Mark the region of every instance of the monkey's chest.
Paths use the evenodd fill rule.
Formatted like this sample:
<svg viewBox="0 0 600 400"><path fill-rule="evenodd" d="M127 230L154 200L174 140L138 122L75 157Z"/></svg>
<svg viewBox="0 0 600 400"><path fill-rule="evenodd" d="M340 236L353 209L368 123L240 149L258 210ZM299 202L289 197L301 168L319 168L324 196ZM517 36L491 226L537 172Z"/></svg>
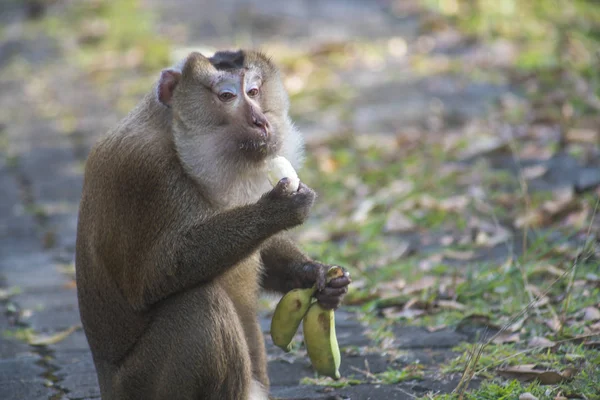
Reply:
<svg viewBox="0 0 600 400"><path fill-rule="evenodd" d="M246 308L250 305L255 306L260 288L260 282L259 282L262 266L258 252L256 252L248 258L237 264L230 269L224 274L219 277L219 283L225 289L236 308L242 307Z"/></svg>

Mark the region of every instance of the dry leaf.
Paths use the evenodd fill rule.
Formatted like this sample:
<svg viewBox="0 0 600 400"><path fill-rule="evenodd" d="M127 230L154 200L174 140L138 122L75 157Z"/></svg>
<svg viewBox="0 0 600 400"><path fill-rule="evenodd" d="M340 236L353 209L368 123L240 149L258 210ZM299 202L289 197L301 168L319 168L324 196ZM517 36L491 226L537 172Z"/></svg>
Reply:
<svg viewBox="0 0 600 400"><path fill-rule="evenodd" d="M442 325L438 325L430 327L426 327L427 331L432 333L438 331L448 328L446 324L440 324Z"/></svg>
<svg viewBox="0 0 600 400"><path fill-rule="evenodd" d="M565 271L555 266L549 264L545 264L543 265L538 265L533 269L532 274L547 274L556 277L560 277L564 275Z"/></svg>
<svg viewBox="0 0 600 400"><path fill-rule="evenodd" d="M435 304L437 307L441 309L452 310L462 311L466 309L466 305L450 300L437 300Z"/></svg>
<svg viewBox="0 0 600 400"><path fill-rule="evenodd" d="M389 308L382 310L382 312L386 318L395 319L401 318L405 318L410 320L426 314L426 311L419 309L412 308L399 310L396 308Z"/></svg>
<svg viewBox="0 0 600 400"><path fill-rule="evenodd" d="M600 332L600 321L589 326L589 329L593 332Z"/></svg>
<svg viewBox="0 0 600 400"><path fill-rule="evenodd" d="M597 130L591 129L579 128L570 128L566 135L566 140L570 142L578 142L583 143L596 144L600 139L600 134Z"/></svg>
<svg viewBox="0 0 600 400"><path fill-rule="evenodd" d="M508 378L513 378L525 382L535 380L537 379L541 384L556 384L565 381L571 377L571 370L567 375L569 376L564 376L560 373L555 371L546 371L534 370L532 365L522 365L508 368L497 369L498 375Z"/></svg>
<svg viewBox="0 0 600 400"><path fill-rule="evenodd" d="M57 333L53 335L33 335L28 339L28 343L33 346L41 346L55 344L67 338L71 334L82 327L79 325L75 325L61 332Z"/></svg>
<svg viewBox="0 0 600 400"><path fill-rule="evenodd" d="M367 218L370 212L375 206L375 202L371 199L367 199L359 203L357 208L351 216L351 220L356 223L360 223L364 222Z"/></svg>
<svg viewBox="0 0 600 400"><path fill-rule="evenodd" d="M443 211L462 211L468 206L470 201L468 197L464 195L455 196L441 200L439 203L439 209Z"/></svg>
<svg viewBox="0 0 600 400"><path fill-rule="evenodd" d="M450 235L445 235L447 236L443 236L440 240L440 244L445 247L449 246L454 243L454 237Z"/></svg>
<svg viewBox="0 0 600 400"><path fill-rule="evenodd" d="M519 400L538 400L538 398L530 393L529 392L525 392L527 393L524 393L519 396Z"/></svg>
<svg viewBox="0 0 600 400"><path fill-rule="evenodd" d="M404 214L397 210L393 210L388 216L384 229L385 232L406 232L414 230L416 225L413 221Z"/></svg>
<svg viewBox="0 0 600 400"><path fill-rule="evenodd" d="M595 321L600 320L600 310L594 307L587 307L583 310L584 314L583 319L587 321Z"/></svg>
<svg viewBox="0 0 600 400"><path fill-rule="evenodd" d="M406 286L403 291L404 294L411 294L419 292L434 287L438 284L438 279L430 276L426 276L418 281Z"/></svg>
<svg viewBox="0 0 600 400"><path fill-rule="evenodd" d="M522 328L524 324L527 319L527 316L524 317L516 321L508 327L507 331L512 332L516 332L522 329Z"/></svg>
<svg viewBox="0 0 600 400"><path fill-rule="evenodd" d="M542 165L534 165L536 166L527 167L522 169L522 173L524 178L527 180L532 180L541 177L546 174L546 173L548 169L546 166Z"/></svg>
<svg viewBox="0 0 600 400"><path fill-rule="evenodd" d="M496 344L515 343L517 343L521 341L520 334L518 333L502 332L495 336L492 342Z"/></svg>
<svg viewBox="0 0 600 400"><path fill-rule="evenodd" d="M526 227L537 227L541 225L545 222L545 215L538 210L530 210L530 211L516 218L514 225L515 227L520 229Z"/></svg>
<svg viewBox="0 0 600 400"><path fill-rule="evenodd" d="M428 194L422 194L417 200L417 206L420 208L428 210L437 209L439 208L439 203L437 199L432 196Z"/></svg>
<svg viewBox="0 0 600 400"><path fill-rule="evenodd" d="M476 257L476 253L472 251L460 251L448 249L445 249L442 254L446 258L455 260L466 261L472 260Z"/></svg>
<svg viewBox="0 0 600 400"><path fill-rule="evenodd" d="M529 341L528 345L531 349L532 347L547 348L551 348L557 345L556 344L556 343L550 340L543 337L534 337Z"/></svg>
<svg viewBox="0 0 600 400"><path fill-rule="evenodd" d="M505 242L509 240L511 236L511 232L504 228L500 228L492 235L483 231L479 231L475 239L475 244L479 246L491 248L497 245Z"/></svg>
<svg viewBox="0 0 600 400"><path fill-rule="evenodd" d="M559 214L567 212L572 210L578 206L578 203L574 195L574 192L572 188L568 188L554 192L555 199L547 201L543 203L542 208L545 212L551 216L555 216Z"/></svg>
<svg viewBox="0 0 600 400"><path fill-rule="evenodd" d="M465 161L477 156L481 156L488 155L495 153L504 152L509 150L509 143L505 140L500 138L494 137L485 137L475 141L471 142L469 146L463 151L459 154L459 159Z"/></svg>
<svg viewBox="0 0 600 400"><path fill-rule="evenodd" d="M546 320L545 323L547 326L555 332L557 332L561 329L562 325L560 321L557 316L553 316L552 319Z"/></svg>

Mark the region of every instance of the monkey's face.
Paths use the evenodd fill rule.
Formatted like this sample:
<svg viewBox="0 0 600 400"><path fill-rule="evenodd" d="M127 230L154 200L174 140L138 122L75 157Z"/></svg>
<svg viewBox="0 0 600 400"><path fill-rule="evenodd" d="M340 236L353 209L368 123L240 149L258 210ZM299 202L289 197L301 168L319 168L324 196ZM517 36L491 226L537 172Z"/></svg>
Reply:
<svg viewBox="0 0 600 400"><path fill-rule="evenodd" d="M172 95L172 103L175 136L186 137L187 146L200 147L229 161L234 160L246 164L264 161L268 157L278 153L289 123L288 114L288 98L282 84L277 70L266 57L258 53L237 52L219 52L209 59L197 53L192 53L187 59Z"/></svg>

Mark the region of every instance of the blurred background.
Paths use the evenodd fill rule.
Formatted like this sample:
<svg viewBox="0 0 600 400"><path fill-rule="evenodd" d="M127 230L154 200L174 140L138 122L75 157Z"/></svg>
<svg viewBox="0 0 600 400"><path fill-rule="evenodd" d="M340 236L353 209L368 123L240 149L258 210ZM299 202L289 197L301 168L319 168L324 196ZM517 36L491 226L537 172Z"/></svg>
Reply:
<svg viewBox="0 0 600 400"><path fill-rule="evenodd" d="M347 371L343 387L388 383L417 396L436 390L447 393L458 384L477 332L502 333L483 352L473 384L475 398L498 398L505 393L551 393L553 399L569 394L587 398L599 393L600 267L598 203L600 188L600 3L593 0L219 0L0 0L0 297L3 307L0 367L18 371L0 378L0 392L15 400L38 385L42 397L47 393L93 398L98 395L77 312L73 258L78 205L86 156L94 142L121 119L150 89L162 70L195 49L207 55L222 49L259 48L280 64L292 102L291 115L307 140L307 161L299 177L320 194L310 221L293 233L309 254L324 262L347 266L355 280L341 315L364 326L365 343L344 342L347 354L377 354L378 371L360 366ZM503 374L497 369L534 364L561 375L556 383L531 384L519 373ZM436 358L413 352L415 348L438 348L442 332L452 338ZM27 353L38 370L29 373L12 367ZM305 371L303 384L313 388L325 383ZM275 300L264 299L266 329ZM578 372L569 380L560 374L568 367ZM413 341L437 333L426 344ZM399 354L410 350L413 358Z"/></svg>

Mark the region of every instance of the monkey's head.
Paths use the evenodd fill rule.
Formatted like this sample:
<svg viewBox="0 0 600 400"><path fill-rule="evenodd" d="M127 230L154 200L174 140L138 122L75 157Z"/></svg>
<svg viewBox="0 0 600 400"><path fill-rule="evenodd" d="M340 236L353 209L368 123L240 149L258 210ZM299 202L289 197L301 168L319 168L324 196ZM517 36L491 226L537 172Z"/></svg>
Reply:
<svg viewBox="0 0 600 400"><path fill-rule="evenodd" d="M250 168L263 164L265 159L280 152L286 137L293 130L288 115L289 101L277 68L266 56L258 52L241 50L236 52L224 51L215 53L210 59L197 52L191 53L183 62L181 67L162 71L157 90L158 101L172 110L172 125L177 149L185 164L198 174L205 170L207 162L230 170L232 164L240 168Z"/></svg>

